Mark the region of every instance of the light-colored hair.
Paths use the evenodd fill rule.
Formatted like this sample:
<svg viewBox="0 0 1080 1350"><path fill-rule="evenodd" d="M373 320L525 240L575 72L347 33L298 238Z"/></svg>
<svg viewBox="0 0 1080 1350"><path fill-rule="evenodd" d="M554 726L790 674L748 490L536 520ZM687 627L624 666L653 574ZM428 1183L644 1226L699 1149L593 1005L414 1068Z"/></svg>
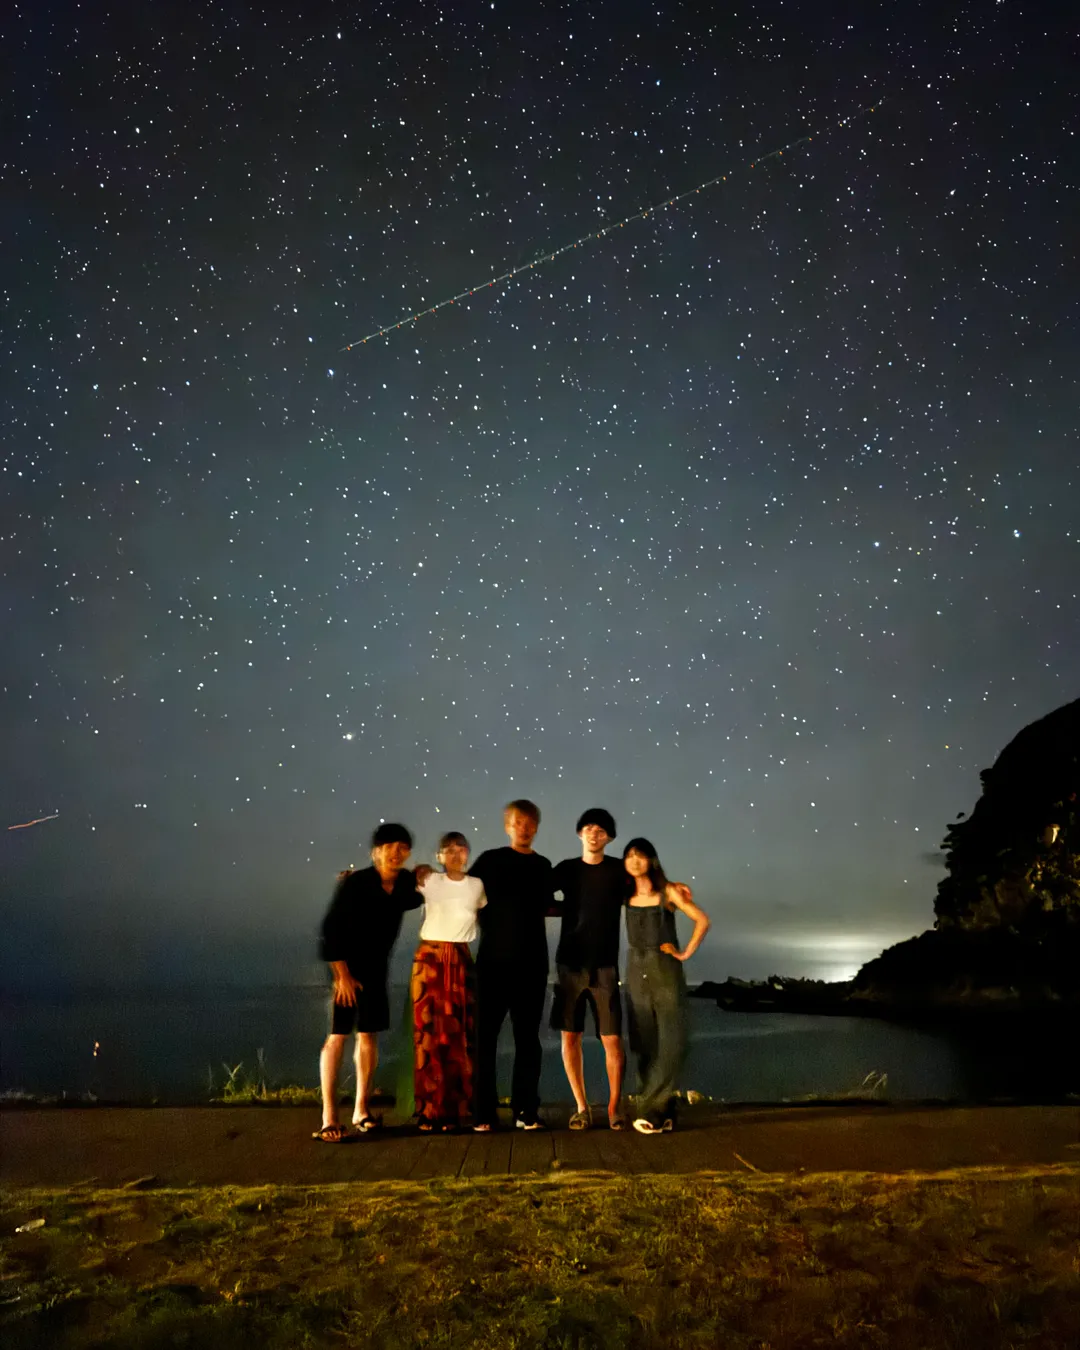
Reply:
<svg viewBox="0 0 1080 1350"><path fill-rule="evenodd" d="M509 802L504 809L504 820L512 812L517 812L529 818L539 827L541 819L541 813L539 807L529 799L516 799Z"/></svg>

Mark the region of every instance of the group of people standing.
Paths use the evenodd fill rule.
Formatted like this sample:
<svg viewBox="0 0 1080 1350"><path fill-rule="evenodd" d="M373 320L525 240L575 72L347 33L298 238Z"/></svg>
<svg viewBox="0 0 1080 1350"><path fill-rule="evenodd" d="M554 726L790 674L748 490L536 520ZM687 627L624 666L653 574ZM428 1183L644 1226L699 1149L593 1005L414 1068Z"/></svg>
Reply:
<svg viewBox="0 0 1080 1350"><path fill-rule="evenodd" d="M603 807L583 812L576 825L582 853L554 866L533 848L541 813L533 802L519 798L505 806L503 823L509 844L483 853L469 866L469 841L456 830L443 835L436 855L441 872L424 865L407 870L413 837L401 824L381 824L371 838L372 867L342 874L322 926L321 953L333 977L331 1028L319 1059L324 1121L314 1138L339 1143L349 1136L338 1117L337 1077L349 1035L355 1034L356 1089L353 1129L364 1134L382 1125L371 1105L380 1033L389 1028L388 965L405 911L425 907L410 981L415 1119L421 1132L495 1129L498 1106L496 1067L498 1036L508 1016L515 1041L510 1106L516 1128L540 1130L541 1025L549 972L546 918L561 918L550 1026L561 1033L562 1059L575 1106L569 1128L582 1131L593 1124L584 1081L582 1039L589 1010L604 1051L609 1091L608 1125L618 1131L630 1124L623 1112L623 1002L618 970L621 927L624 913L628 950L625 989L629 1039L641 1073L632 1127L647 1135L673 1128L677 1082L686 1046L684 962L697 950L710 925L687 886L667 881L652 843L640 836L627 843L620 862L604 852L617 835L614 819ZM684 949L678 946L674 914L681 911L694 925ZM469 944L480 938L475 962Z"/></svg>

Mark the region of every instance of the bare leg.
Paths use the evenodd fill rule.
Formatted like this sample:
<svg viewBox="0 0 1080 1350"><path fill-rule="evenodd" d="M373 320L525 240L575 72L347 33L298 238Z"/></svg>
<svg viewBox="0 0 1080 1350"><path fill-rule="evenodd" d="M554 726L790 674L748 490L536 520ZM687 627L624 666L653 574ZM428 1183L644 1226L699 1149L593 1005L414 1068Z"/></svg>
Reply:
<svg viewBox="0 0 1080 1350"><path fill-rule="evenodd" d="M588 1105L585 1088L583 1066L582 1033L562 1031L561 1036L562 1059L569 1084L574 1097L577 1111L582 1112L587 1111Z"/></svg>
<svg viewBox="0 0 1080 1350"><path fill-rule="evenodd" d="M376 1033L358 1032L356 1036L355 1061L356 1069L356 1100L352 1124L357 1124L370 1114L368 1101L378 1063L378 1042Z"/></svg>
<svg viewBox="0 0 1080 1350"><path fill-rule="evenodd" d="M607 1035L601 1037L605 1058L606 1068L609 1085L609 1103L608 1110L609 1120L616 1118L620 1113L621 1095L625 1062L625 1055L621 1035Z"/></svg>
<svg viewBox="0 0 1080 1350"><path fill-rule="evenodd" d="M325 1041L320 1054L320 1080L322 1100L322 1119L323 1127L338 1125L337 1088L338 1075L347 1037L344 1035L330 1034Z"/></svg>

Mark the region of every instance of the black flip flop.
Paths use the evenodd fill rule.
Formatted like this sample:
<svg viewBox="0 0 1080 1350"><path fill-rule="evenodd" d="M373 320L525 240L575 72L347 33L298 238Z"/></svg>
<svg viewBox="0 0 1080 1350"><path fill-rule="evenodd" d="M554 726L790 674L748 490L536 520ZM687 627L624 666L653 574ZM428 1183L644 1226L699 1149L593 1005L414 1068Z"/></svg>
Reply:
<svg viewBox="0 0 1080 1350"><path fill-rule="evenodd" d="M347 1142L349 1136L347 1129L339 1124L323 1126L312 1134L313 1139L320 1142L335 1144Z"/></svg>

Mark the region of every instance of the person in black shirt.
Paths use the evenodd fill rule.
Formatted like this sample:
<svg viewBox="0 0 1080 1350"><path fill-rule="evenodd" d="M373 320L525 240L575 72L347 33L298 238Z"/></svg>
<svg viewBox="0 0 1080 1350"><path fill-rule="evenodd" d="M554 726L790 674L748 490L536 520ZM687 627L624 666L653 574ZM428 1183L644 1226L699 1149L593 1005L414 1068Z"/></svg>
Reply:
<svg viewBox="0 0 1080 1350"><path fill-rule="evenodd" d="M356 1095L353 1124L363 1134L382 1123L370 1114L368 1101L378 1060L377 1034L390 1026L387 983L390 954L398 936L404 912L421 907L423 898L416 888L415 875L403 867L412 850L412 837L404 825L383 823L375 830L371 842L372 867L343 874L322 924L320 956L330 964L333 980L331 1027L320 1056L320 1077L323 1109L322 1128L313 1137L324 1142L340 1142L348 1136L338 1121L337 1080L346 1040L355 1031Z"/></svg>
<svg viewBox="0 0 1080 1350"><path fill-rule="evenodd" d="M522 799L507 804L503 820L510 845L481 853L469 871L483 882L488 904L479 911L480 941L476 963L478 1014L477 1092L474 1128L483 1132L495 1127L497 1113L496 1052L500 1029L509 1014L515 1047L510 1106L516 1127L528 1130L544 1129L538 1114L542 1050L539 1033L547 984L548 958L545 917L554 912L551 863L531 848L541 817L535 803Z"/></svg>
<svg viewBox="0 0 1080 1350"><path fill-rule="evenodd" d="M584 1081L582 1042L587 1007L591 1005L595 1028L604 1048L609 1090L608 1118L611 1129L625 1130L627 1122L620 1109L625 1057L622 1040L622 1010L619 992L618 957L621 918L626 896L626 879L622 864L604 855L605 846L616 837L614 817L602 807L583 812L575 828L582 842L582 856L560 862L553 871L554 890L562 892L562 929L556 955L557 974L550 1025L561 1033L563 1063L576 1104L569 1128L586 1129L592 1123Z"/></svg>

